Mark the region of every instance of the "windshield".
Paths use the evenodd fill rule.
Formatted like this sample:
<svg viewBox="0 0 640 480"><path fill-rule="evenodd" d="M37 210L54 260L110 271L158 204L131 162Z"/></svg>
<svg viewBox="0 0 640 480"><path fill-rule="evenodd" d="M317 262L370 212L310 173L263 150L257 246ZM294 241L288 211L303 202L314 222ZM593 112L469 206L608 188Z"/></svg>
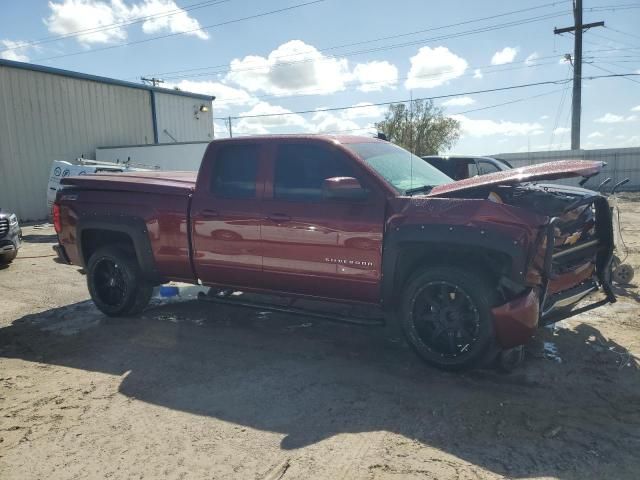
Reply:
<svg viewBox="0 0 640 480"><path fill-rule="evenodd" d="M356 154L370 166L374 169L398 191L404 193L409 190L424 186L436 186L453 182L452 179L425 161L400 147L388 142L369 142L365 143L344 144L344 146Z"/></svg>

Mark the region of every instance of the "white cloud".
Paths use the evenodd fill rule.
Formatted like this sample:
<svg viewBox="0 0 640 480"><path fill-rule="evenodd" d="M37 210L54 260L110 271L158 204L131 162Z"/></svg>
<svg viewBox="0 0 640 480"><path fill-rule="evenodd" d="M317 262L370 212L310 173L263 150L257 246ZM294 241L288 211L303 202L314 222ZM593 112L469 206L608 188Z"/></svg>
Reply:
<svg viewBox="0 0 640 480"><path fill-rule="evenodd" d="M50 15L44 21L50 33L58 35L66 35L81 31L87 32L74 37L79 42L83 45L113 43L127 38L126 25L105 28L114 24L121 24L142 17L172 12L172 15L157 16L153 18L149 18L142 22L142 31L148 34L156 33L165 31L173 33L187 32L202 39L208 39L208 34L202 30L190 31L200 27L199 22L182 9L172 0L144 0L139 3L129 6L122 0L101 1L97 0L62 0L58 3L53 1L49 2Z"/></svg>
<svg viewBox="0 0 640 480"><path fill-rule="evenodd" d="M509 63L513 62L517 54L517 48L510 47L506 47L501 50L496 52L493 56L491 60L491 65L500 65Z"/></svg>
<svg viewBox="0 0 640 480"><path fill-rule="evenodd" d="M473 78L476 79L481 79L483 78L483 74L481 69L475 69L474 71Z"/></svg>
<svg viewBox="0 0 640 480"><path fill-rule="evenodd" d="M539 57L538 53L536 52L534 52L527 56L525 60L525 64L528 66L535 64L535 59L536 61Z"/></svg>
<svg viewBox="0 0 640 480"><path fill-rule="evenodd" d="M0 41L0 50L7 49L12 49L10 50L0 51L0 58L17 61L24 62L29 62L29 57L26 51L31 47L17 47L27 42L21 41L14 41L6 39Z"/></svg>
<svg viewBox="0 0 640 480"><path fill-rule="evenodd" d="M640 144L640 135L634 135L630 137L624 142L626 145L633 146L639 146Z"/></svg>
<svg viewBox="0 0 640 480"><path fill-rule="evenodd" d="M638 112L640 112L640 105L636 106L632 108L631 107L631 111Z"/></svg>
<svg viewBox="0 0 640 480"><path fill-rule="evenodd" d="M309 130L309 124L303 117L297 114L290 114L291 111L280 106L268 104L268 102L260 101L249 110L239 114L240 117L247 115L259 115L276 114L278 115L252 118L242 118L235 120L233 127L234 133L243 134L265 134L269 133L274 129L292 129L305 131Z"/></svg>
<svg viewBox="0 0 640 480"><path fill-rule="evenodd" d="M295 132L328 133L347 133L361 135L366 135L375 131L373 122L380 119L384 113L384 109L366 102L355 104L358 108L351 109L338 112L330 111L316 111L309 120L298 114L291 114L291 111L283 107L260 101L249 110L237 115L241 116L279 114L271 116L261 116L253 118L241 118L233 120L233 132L238 135ZM226 128L220 125L215 128L219 136L225 136ZM355 121L359 119L368 119L369 121L361 124Z"/></svg>
<svg viewBox="0 0 640 480"><path fill-rule="evenodd" d="M345 110L341 113L342 118L353 120L353 119L364 118L379 118L383 116L386 110L380 106L373 105L369 102L361 102L354 105L359 108L356 108Z"/></svg>
<svg viewBox="0 0 640 480"><path fill-rule="evenodd" d="M229 81L233 82L252 92L259 91L276 94L284 94L292 92L326 94L344 90L345 84L351 77L347 60L326 57L314 47L299 40L293 40L279 46L266 57L251 55L232 60L230 65L231 69L225 78Z"/></svg>
<svg viewBox="0 0 640 480"><path fill-rule="evenodd" d="M312 130L316 133L331 133L335 132L355 133L360 127L357 123L352 120L341 117L343 116L338 116L330 112L317 112L311 119L313 123Z"/></svg>
<svg viewBox="0 0 640 480"><path fill-rule="evenodd" d="M398 70L396 66L386 61L373 61L356 65L352 72L347 59L324 56L318 49L300 40L292 40L279 46L266 57L251 55L231 60L230 71L224 79L228 82L232 82L252 92L261 91L277 95L293 93L324 95L344 90L346 83L352 81L358 84L357 89L364 92L380 91L385 88L395 88L398 80Z"/></svg>
<svg viewBox="0 0 640 480"><path fill-rule="evenodd" d="M386 87L395 89L398 79L398 70L396 66L386 61L373 61L356 65L353 72L354 79L360 83L358 90L365 92L380 91Z"/></svg>
<svg viewBox="0 0 640 480"><path fill-rule="evenodd" d="M549 116L547 115L544 115L540 116L541 121L542 120L545 120L549 118Z"/></svg>
<svg viewBox="0 0 640 480"><path fill-rule="evenodd" d="M589 138L600 138L605 136L601 133L602 132L597 131L591 133L586 137Z"/></svg>
<svg viewBox="0 0 640 480"><path fill-rule="evenodd" d="M98 31L94 30L116 23L120 23L128 17L128 8L120 1L111 3L89 0L64 0L60 3L49 2L50 16L44 21L48 28L49 32L58 35L66 35L79 31L92 30L76 37L79 42L85 44L114 42L125 39L127 35L126 31L122 26Z"/></svg>
<svg viewBox="0 0 640 480"><path fill-rule="evenodd" d="M464 97L458 97L447 100L443 102L442 103L443 106L467 106L475 103L475 100L473 98L466 96L462 96Z"/></svg>
<svg viewBox="0 0 640 480"><path fill-rule="evenodd" d="M569 142L553 142L555 143L539 144L522 146L517 149L517 152L542 151L557 150L567 150L571 147Z"/></svg>
<svg viewBox="0 0 640 480"><path fill-rule="evenodd" d="M482 137L494 135L516 136L521 135L538 135L543 133L543 126L538 123L502 121L504 120L497 121L486 119L471 119L463 115L452 115L451 118L460 121L463 132L474 137Z"/></svg>
<svg viewBox="0 0 640 480"><path fill-rule="evenodd" d="M447 83L451 80L461 76L468 67L467 61L451 52L448 48L440 46L433 49L425 46L419 49L418 53L410 59L411 63L411 67L405 85L407 89L418 88L430 88L439 86Z"/></svg>
<svg viewBox="0 0 640 480"><path fill-rule="evenodd" d="M562 127L558 127L553 130L553 134L556 135L561 135L570 132L570 128Z"/></svg>
<svg viewBox="0 0 640 480"><path fill-rule="evenodd" d="M250 94L245 90L229 86L220 82L208 81L201 81L183 80L178 83L167 83L166 88L172 88L176 87L184 91L216 96L213 106L215 110L227 109L233 106L252 106L259 102L255 97Z"/></svg>
<svg viewBox="0 0 640 480"><path fill-rule="evenodd" d="M193 18L185 11L179 8L175 1L171 0L145 0L141 3L132 5L128 15L132 18L136 18L152 16L157 16L143 22L142 27L143 33L152 34L167 31L171 33L178 33L189 32L186 34L193 35L204 40L210 38L207 32L199 29L201 25L197 20ZM169 11L174 12L172 15L161 15ZM120 0L113 0L113 3L120 2Z"/></svg>
<svg viewBox="0 0 640 480"><path fill-rule="evenodd" d="M225 138L229 137L228 126L226 122L222 123L215 121L214 122L213 126L214 134L214 138L218 139L219 138Z"/></svg>
<svg viewBox="0 0 640 480"><path fill-rule="evenodd" d="M605 115L594 120L594 122L601 123L606 123L610 124L617 123L621 123L631 121L635 121L638 117L635 115L631 115L626 117L621 115L618 115L610 113L606 113Z"/></svg>

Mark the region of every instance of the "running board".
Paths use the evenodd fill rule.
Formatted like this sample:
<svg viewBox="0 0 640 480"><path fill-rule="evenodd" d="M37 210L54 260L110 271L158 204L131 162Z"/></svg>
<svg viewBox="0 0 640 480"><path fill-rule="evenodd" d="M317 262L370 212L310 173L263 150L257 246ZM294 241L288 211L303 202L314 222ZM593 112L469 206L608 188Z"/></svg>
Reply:
<svg viewBox="0 0 640 480"><path fill-rule="evenodd" d="M604 299L570 311L555 315L551 314L548 318L542 318L541 321L540 326L546 326L577 315L598 308L607 304L612 303L608 298Z"/></svg>
<svg viewBox="0 0 640 480"><path fill-rule="evenodd" d="M383 318L368 318L353 316L343 315L335 313L307 309L290 306L230 299L226 296L210 295L199 295L198 299L203 301L226 305L236 306L281 313L294 314L314 318L344 323L366 326L384 326L385 322Z"/></svg>

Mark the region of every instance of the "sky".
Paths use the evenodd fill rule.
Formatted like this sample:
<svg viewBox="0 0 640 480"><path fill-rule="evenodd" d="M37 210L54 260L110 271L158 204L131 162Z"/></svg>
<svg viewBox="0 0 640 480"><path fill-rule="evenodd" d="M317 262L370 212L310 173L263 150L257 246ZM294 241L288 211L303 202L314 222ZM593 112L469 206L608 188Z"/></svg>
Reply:
<svg viewBox="0 0 640 480"><path fill-rule="evenodd" d="M382 1L378 0L29 0L18 1L0 0L0 57L136 82L143 76L161 78L165 87L216 95L213 111L216 138L229 136L226 118L231 117L233 134L300 133L341 133L371 135L388 108L385 103L430 97L449 116L461 122L461 138L447 154L480 154L567 149L570 143L571 89L572 64L564 56L573 52L573 34L553 35L554 27L572 26L571 1L423 0ZM605 26L590 29L584 33L583 77L640 72L640 2L628 0L584 0L584 23L605 20ZM583 80L582 149L640 146L640 75Z"/></svg>

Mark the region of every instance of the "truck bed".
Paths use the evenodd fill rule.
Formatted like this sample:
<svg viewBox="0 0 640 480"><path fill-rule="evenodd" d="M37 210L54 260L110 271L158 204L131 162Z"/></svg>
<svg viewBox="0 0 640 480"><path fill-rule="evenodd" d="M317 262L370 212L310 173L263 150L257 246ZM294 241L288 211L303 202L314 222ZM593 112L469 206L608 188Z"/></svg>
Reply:
<svg viewBox="0 0 640 480"><path fill-rule="evenodd" d="M197 172L183 171L158 171L154 172L134 172L111 174L113 173L101 173L63 178L61 184L96 190L123 191L172 194L177 195L188 195L194 191L196 182Z"/></svg>

